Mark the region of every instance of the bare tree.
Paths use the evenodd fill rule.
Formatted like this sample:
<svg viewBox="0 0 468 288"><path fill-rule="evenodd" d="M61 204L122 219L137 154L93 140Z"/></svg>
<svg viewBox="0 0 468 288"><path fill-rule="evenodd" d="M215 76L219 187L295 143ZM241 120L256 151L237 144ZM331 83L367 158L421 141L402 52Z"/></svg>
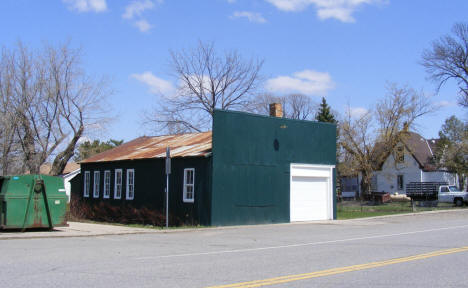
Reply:
<svg viewBox="0 0 468 288"><path fill-rule="evenodd" d="M14 91L14 69L12 69L14 65L11 61L10 53L3 48L0 65L0 124L1 166L2 175L7 175L10 171L19 172L12 170L12 163L16 163L16 161L12 161L15 157L18 149L15 135L16 133L16 116L13 110L11 110Z"/></svg>
<svg viewBox="0 0 468 288"><path fill-rule="evenodd" d="M468 23L456 23L452 29L453 36L449 35L446 35L433 42L431 48L424 51L422 57L422 64L426 69L432 79L438 83L438 89L448 81L448 80L453 79L457 81L459 88L460 98L459 104L465 107L468 107Z"/></svg>
<svg viewBox="0 0 468 288"><path fill-rule="evenodd" d="M286 106L288 118L295 119L303 120L307 120L314 119L315 115L315 111L317 110L317 104L312 101L310 97L302 94L291 94L286 97L286 101L287 105Z"/></svg>
<svg viewBox="0 0 468 288"><path fill-rule="evenodd" d="M341 169L346 169L341 172L345 175L361 173L361 188L364 193L369 193L371 189L371 181L373 176L373 172L378 169L386 157L390 155L398 143L404 142L408 135L407 131L415 126L415 120L433 111L433 107L423 93L419 93L407 87L399 87L393 84L388 87L387 95L377 103L376 107L361 115L353 115L349 107L344 119L340 123L340 138L339 143L343 150L343 162L347 165L340 165Z"/></svg>
<svg viewBox="0 0 468 288"><path fill-rule="evenodd" d="M102 124L103 116L103 102L108 92L104 81L95 82L87 76L81 68L81 51L70 48L68 43L59 47L46 46L41 50L33 52L21 43L15 49L2 54L2 70L8 71L1 75L0 83L9 83L11 89L1 89L2 99L9 97L7 109L12 112L16 120L14 128L16 139L20 145L25 168L31 173L39 173L40 165L47 161L50 157L54 158L50 174L54 175L61 174L67 162L74 154L76 143L83 134L85 129L98 122ZM3 156L9 156L3 151Z"/></svg>
<svg viewBox="0 0 468 288"><path fill-rule="evenodd" d="M228 110L232 109L245 110L256 91L260 80L259 72L263 64L262 60L254 59L244 60L237 51L230 51L220 56L216 51L213 43L207 43L199 42L198 47L188 51L184 50L171 52L171 57L174 74L179 84L175 95L161 95L160 104L154 113L148 117L150 122L155 123L159 129L175 132L198 131L209 129L214 109Z"/></svg>
<svg viewBox="0 0 468 288"><path fill-rule="evenodd" d="M280 96L267 93L265 93L257 96L253 104L249 107L253 108L250 111L265 115L269 115L269 104L274 103L280 103L283 108L283 114L285 118L295 119L302 120L313 120L318 106L309 96L302 94L289 94Z"/></svg>

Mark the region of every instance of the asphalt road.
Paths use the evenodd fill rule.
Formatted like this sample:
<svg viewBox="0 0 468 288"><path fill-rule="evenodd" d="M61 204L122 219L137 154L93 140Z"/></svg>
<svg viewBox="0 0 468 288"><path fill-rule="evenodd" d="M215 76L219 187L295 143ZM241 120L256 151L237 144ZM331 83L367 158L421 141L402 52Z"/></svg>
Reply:
<svg viewBox="0 0 468 288"><path fill-rule="evenodd" d="M265 225L186 232L105 236L94 237L0 240L0 287L208 287L433 287L468 287L468 209L450 212L372 219L340 221L328 223Z"/></svg>

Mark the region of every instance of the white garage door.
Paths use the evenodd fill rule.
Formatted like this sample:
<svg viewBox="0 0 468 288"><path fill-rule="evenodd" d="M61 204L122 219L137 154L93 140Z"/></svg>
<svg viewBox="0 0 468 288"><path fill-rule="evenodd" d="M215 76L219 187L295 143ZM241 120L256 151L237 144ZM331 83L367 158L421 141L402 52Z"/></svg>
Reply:
<svg viewBox="0 0 468 288"><path fill-rule="evenodd" d="M299 221L324 220L333 218L332 173L334 166L328 166L301 164L291 164L290 200L290 222Z"/></svg>

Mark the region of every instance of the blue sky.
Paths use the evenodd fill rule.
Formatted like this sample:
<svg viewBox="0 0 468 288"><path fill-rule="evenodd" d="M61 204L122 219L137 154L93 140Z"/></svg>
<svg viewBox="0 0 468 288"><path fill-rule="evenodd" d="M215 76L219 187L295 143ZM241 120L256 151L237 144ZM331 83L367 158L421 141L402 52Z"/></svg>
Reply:
<svg viewBox="0 0 468 288"><path fill-rule="evenodd" d="M175 83L171 73L168 51L194 48L198 41L213 41L219 51L236 49L245 57L259 57L265 61L262 71L265 81L265 89L281 93L298 92L308 94L318 102L321 96L325 97L334 110L343 113L348 103L357 113L372 106L376 100L384 95L387 83L405 84L433 95L430 100L443 105L436 113L419 121L419 132L426 137L436 137L443 120L453 114L466 120L466 111L456 105L456 84L450 81L435 95L435 83L429 81L423 67L419 63L422 51L429 47L432 41L449 32L456 21L467 21L468 0L439 1L353 0L139 0L132 1L114 0L2 0L0 4L0 36L2 46L12 48L19 39L31 47L40 47L44 41L54 44L71 40L72 46L84 48L84 67L90 75L110 77L114 92L109 101L114 121L105 134L97 135L103 139L111 138L129 140L152 132L142 126L142 113L158 103L154 91L169 91Z"/></svg>

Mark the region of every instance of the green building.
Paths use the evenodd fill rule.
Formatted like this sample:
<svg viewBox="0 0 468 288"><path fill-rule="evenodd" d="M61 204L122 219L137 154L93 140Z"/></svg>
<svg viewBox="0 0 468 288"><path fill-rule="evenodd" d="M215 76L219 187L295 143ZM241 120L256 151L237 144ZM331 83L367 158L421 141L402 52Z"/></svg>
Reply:
<svg viewBox="0 0 468 288"><path fill-rule="evenodd" d="M275 223L332 219L336 219L335 188L336 135L336 125L332 124L263 116L231 111L215 111L213 117L213 130L209 132L151 137L141 137L117 147L94 156L81 162L81 173L72 185L72 198L88 208L101 209L104 214L108 211L125 211L131 219L134 211L136 223L142 210L155 217L164 216L166 179L165 170L166 146L171 148L171 171L169 183L169 212L171 225L191 224L212 225L216 226L246 224Z"/></svg>

